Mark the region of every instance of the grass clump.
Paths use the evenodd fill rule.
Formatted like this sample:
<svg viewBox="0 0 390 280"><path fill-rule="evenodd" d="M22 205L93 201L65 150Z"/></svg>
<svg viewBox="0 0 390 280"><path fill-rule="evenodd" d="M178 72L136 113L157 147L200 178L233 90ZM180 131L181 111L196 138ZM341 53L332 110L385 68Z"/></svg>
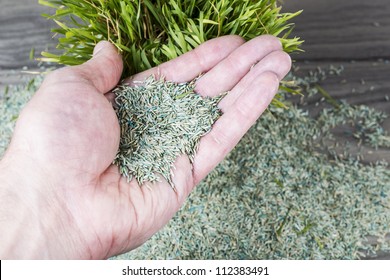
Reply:
<svg viewBox="0 0 390 280"><path fill-rule="evenodd" d="M223 95L212 98L204 98L194 92L196 82L176 84L162 79L156 80L152 76L143 81L138 83L134 86L122 85L115 89L117 109L116 110L121 129L121 139L118 153L114 163L119 166L120 173L130 180L134 177L140 185L147 182L159 181L159 174L174 188L171 176L171 169L176 159L182 154L186 154L192 162L196 153L200 138L211 130L212 124L222 115L217 105Z"/></svg>
<svg viewBox="0 0 390 280"><path fill-rule="evenodd" d="M44 60L69 65L78 65L91 58L94 46L101 40L107 40L113 43L122 53L124 64L124 71L123 76L127 77L172 59L194 48L207 40L223 35L234 34L239 35L248 40L263 34L272 34L281 38L285 51L290 52L298 50L302 41L298 38L288 38L294 24L288 22L300 13L281 13L281 8L275 0L172 0L39 0L39 3L56 9L55 14L44 16L55 21L59 26L52 31L63 36L58 39L57 49L61 50L61 54L55 54L43 52Z"/></svg>

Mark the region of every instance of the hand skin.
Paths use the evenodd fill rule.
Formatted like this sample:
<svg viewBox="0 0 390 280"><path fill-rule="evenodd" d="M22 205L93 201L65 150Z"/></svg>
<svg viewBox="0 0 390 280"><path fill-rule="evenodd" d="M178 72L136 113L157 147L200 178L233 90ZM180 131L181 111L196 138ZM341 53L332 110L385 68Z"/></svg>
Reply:
<svg viewBox="0 0 390 280"><path fill-rule="evenodd" d="M201 139L199 149L192 168L187 157L183 155L176 160L173 180L178 192L173 191L166 181L141 188L133 179L129 184L120 174L117 167L112 164L119 145L120 131L117 118L110 102L113 97L110 91L119 81L122 71L122 61L114 46L107 42L100 42L96 47L92 59L80 66L66 67L55 71L48 75L38 91L22 112L18 120L10 146L0 163L0 259L103 259L129 251L141 245L166 224L179 209L190 192L232 149L267 107L277 91L279 82L290 69L291 61L288 55L283 52L279 40L271 36L261 36L246 42L238 36L226 36L208 41L192 51L157 67L134 76L129 81L140 80L152 74L177 82L191 81L201 73L206 73L197 82L196 91L203 96L212 96L227 91L231 92L218 104L224 114L214 125L212 131Z"/></svg>

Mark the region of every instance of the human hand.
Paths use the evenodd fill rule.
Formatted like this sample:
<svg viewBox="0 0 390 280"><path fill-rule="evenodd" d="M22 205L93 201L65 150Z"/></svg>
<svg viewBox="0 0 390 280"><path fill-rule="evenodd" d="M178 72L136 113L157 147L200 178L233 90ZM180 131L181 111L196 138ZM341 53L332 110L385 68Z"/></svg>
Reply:
<svg viewBox="0 0 390 280"><path fill-rule="evenodd" d="M83 258L101 259L129 251L142 244L167 223L180 207L190 192L233 148L266 108L277 91L279 82L290 69L290 58L283 52L279 40L270 36L262 36L245 43L239 36L225 36L207 42L192 51L159 66L134 76L130 80L141 80L150 75L163 75L168 81L183 82L192 80L201 73L206 73L197 81L196 90L199 94L211 96L230 91L219 105L224 114L214 125L210 133L202 138L192 167L187 156L180 156L175 163L173 182L176 187L175 193L167 182L150 184L150 188L140 187L134 179L129 184L112 163L119 146L120 130L116 115L109 101L113 99L110 91L119 81L122 70L122 61L115 48L107 42L102 42L97 45L92 59L83 65L63 68L48 75L41 87L20 115L11 144L0 164L0 198L2 202L0 226L0 258Z"/></svg>

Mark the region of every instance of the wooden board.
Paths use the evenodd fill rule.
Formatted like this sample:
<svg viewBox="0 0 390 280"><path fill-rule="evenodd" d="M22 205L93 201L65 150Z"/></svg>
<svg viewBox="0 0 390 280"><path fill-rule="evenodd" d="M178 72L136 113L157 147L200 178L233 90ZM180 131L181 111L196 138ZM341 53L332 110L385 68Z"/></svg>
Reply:
<svg viewBox="0 0 390 280"><path fill-rule="evenodd" d="M305 41L303 48L305 52L294 57L297 59L314 61L363 60L382 58L390 58L390 1L386 0L372 0L368 1L362 0L343 1L337 0L284 0L284 11L294 12L293 11L303 10L302 14L294 20L296 27L293 34L302 37Z"/></svg>
<svg viewBox="0 0 390 280"><path fill-rule="evenodd" d="M389 114L390 112L390 79L388 79L390 72L390 62L381 60L374 60L370 61L358 61L354 62L344 61L308 62L301 62L295 63L296 69L294 72L296 76L307 76L310 71L315 72L320 69L327 73L330 67L343 68L340 75L328 75L325 80L317 83L322 87L335 99L345 101L353 105L364 104L375 108ZM315 116L322 107L320 106L315 106L321 97L319 94L313 98L305 98L305 104L302 108L309 109ZM385 126L390 132L390 124Z"/></svg>
<svg viewBox="0 0 390 280"><path fill-rule="evenodd" d="M390 79L386 80L385 76L390 72L390 63L381 60L379 61L369 61L347 62L337 61L315 62L300 62L296 63L294 74L303 77L308 76L310 71L318 73L319 71L327 73L331 67L339 68L344 67L339 75L328 75L323 81L319 81L318 84L322 88L337 101L344 101L352 105L367 105L388 114L390 113ZM335 129L335 139L339 144L338 153L343 154L347 146L350 154L361 157L361 162L368 164L379 161L385 161L390 163L390 149L386 148L381 148L375 149L371 147L360 143L355 139L349 136L353 128L345 126ZM299 107L309 112L311 116L316 117L326 107L332 107L329 103L319 101L323 96L319 94L312 97L296 97L289 100L298 105ZM386 131L390 132L390 118L387 118L382 125Z"/></svg>
<svg viewBox="0 0 390 280"><path fill-rule="evenodd" d="M382 111L390 115L390 17L390 2L383 0L362 1L358 0L353 1L287 0L284 5L284 11L292 12L303 9L303 13L295 19L296 27L293 34L306 40L303 46L304 53L293 54L294 63L298 70L294 73L298 76L306 76L310 71L314 71L318 68L326 70L332 65L336 67L342 66L344 69L340 75L327 77L324 81L317 83L322 87L336 100L342 100L354 105L364 104ZM355 143L351 147L351 152L363 155L363 162L368 163L383 160L390 162L390 149L372 149ZM326 103L317 104L321 96L319 95L312 98L304 98L305 104L300 106L315 116L324 108ZM383 124L384 129L390 133L390 117ZM342 142L344 135L339 131L337 140ZM300 104L297 99L293 99L294 103Z"/></svg>
<svg viewBox="0 0 390 280"><path fill-rule="evenodd" d="M39 15L49 12L51 10L37 4L37 0L0 0L0 70L22 69L25 66L32 67L36 67L36 61L31 61L29 57L31 49L35 48L35 53L39 56L40 52L50 47L53 48L55 40L51 40L50 27L54 25Z"/></svg>

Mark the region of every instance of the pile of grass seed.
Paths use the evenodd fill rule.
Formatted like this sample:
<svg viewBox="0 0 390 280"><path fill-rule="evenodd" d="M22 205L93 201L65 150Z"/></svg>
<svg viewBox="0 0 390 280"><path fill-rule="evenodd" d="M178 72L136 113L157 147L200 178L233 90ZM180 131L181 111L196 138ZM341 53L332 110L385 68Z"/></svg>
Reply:
<svg viewBox="0 0 390 280"><path fill-rule="evenodd" d="M12 135L15 123L18 117L21 110L30 99L37 90L42 82L43 78L42 76L36 76L28 81L24 78L20 78L27 81L22 81L22 84L17 86L13 85L7 85L4 90L4 92L0 92L0 160L8 145Z"/></svg>
<svg viewBox="0 0 390 280"><path fill-rule="evenodd" d="M121 129L121 136L119 150L114 162L119 168L121 174L130 180L134 177L140 185L149 182L158 182L161 175L174 189L171 173L175 160L182 154L187 155L192 163L201 137L208 133L216 120L220 117L222 113L217 106L223 95L212 98L207 97L203 98L195 92L195 81L177 84L163 79L156 79L152 76L132 86L124 84L116 88L114 92L116 96L116 111Z"/></svg>
<svg viewBox="0 0 390 280"><path fill-rule="evenodd" d="M122 259L356 259L364 257L363 252L373 255L380 250L390 250L389 240L384 237L390 232L390 170L386 163L369 166L362 164L350 157L343 160L323 151L328 151L320 139L331 137L330 129L340 124L358 122L368 144L389 148L389 137L379 124L388 116L368 107L343 105L338 109L326 109L318 119L310 118L308 113L292 106L287 110L273 108L262 116L232 152L193 192L183 207L169 223L140 248L118 257ZM0 156L8 144L16 117L25 103L29 99L40 82L37 78L28 88L11 87L6 97L0 100ZM375 236L379 239L372 246L366 241L366 236ZM298 80L303 86L307 85L304 80Z"/></svg>

